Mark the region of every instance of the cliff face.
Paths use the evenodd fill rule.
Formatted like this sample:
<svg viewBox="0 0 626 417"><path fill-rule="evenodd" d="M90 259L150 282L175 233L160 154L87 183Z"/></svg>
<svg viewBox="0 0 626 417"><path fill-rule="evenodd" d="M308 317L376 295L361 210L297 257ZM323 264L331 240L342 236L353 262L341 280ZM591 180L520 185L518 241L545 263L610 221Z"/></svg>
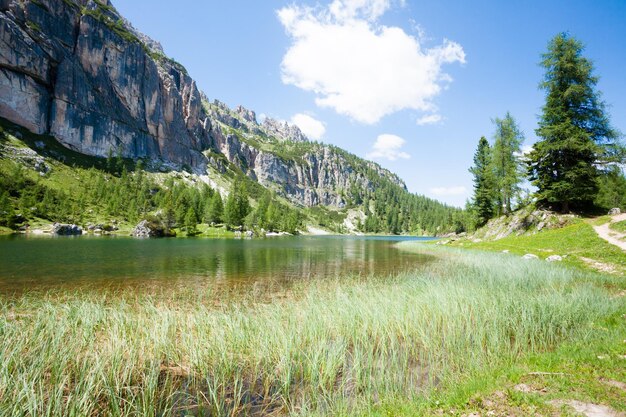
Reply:
<svg viewBox="0 0 626 417"><path fill-rule="evenodd" d="M373 172L403 187L403 183L394 175L372 163L348 157L334 148L310 143L297 127L270 119L258 124L254 112L240 107L232 111L219 102L209 105L183 67L165 57L160 45L134 30L115 10L107 0L0 0L0 116L40 134L50 134L65 146L89 155L105 156L112 151L127 157L159 160L179 166L187 165L203 173L210 163L222 171L225 167L202 153L208 150L220 153L250 177L288 197L295 203L310 206L318 205L343 206L342 192L352 185L371 190L372 182L363 171ZM284 149L291 149L286 157Z"/></svg>
<svg viewBox="0 0 626 417"><path fill-rule="evenodd" d="M110 149L129 157L161 158L175 163L202 166L205 160L200 152L211 144L206 127L207 120L201 109L200 95L193 80L180 68L166 60L157 63L149 54L149 49L136 38L109 4L91 1L47 0L28 1L2 0L0 6L0 115L37 133L49 133L66 146L90 155L106 156Z"/></svg>
<svg viewBox="0 0 626 417"><path fill-rule="evenodd" d="M361 191L374 191L373 177L382 178L405 189L405 184L395 175L372 162L363 160L336 148L308 141L297 127L266 118L261 125L256 120L254 113L240 106L233 112L221 103L217 102L209 106L209 113L212 120L211 134L216 148L245 173L266 187L276 189L297 204L308 206L324 205L342 208L345 203L344 193L355 187Z"/></svg>

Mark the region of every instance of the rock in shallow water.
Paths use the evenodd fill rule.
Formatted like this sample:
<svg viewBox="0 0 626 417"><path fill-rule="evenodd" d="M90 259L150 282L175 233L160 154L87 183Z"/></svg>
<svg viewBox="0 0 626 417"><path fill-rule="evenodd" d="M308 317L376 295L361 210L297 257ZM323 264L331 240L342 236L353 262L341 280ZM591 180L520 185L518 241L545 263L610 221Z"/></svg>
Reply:
<svg viewBox="0 0 626 417"><path fill-rule="evenodd" d="M136 237L144 238L151 237L163 237L170 236L166 231L160 224L146 220L142 220L131 232L131 236Z"/></svg>
<svg viewBox="0 0 626 417"><path fill-rule="evenodd" d="M83 231L80 227L74 224L68 224L54 223L51 232L52 234L61 235L82 235Z"/></svg>

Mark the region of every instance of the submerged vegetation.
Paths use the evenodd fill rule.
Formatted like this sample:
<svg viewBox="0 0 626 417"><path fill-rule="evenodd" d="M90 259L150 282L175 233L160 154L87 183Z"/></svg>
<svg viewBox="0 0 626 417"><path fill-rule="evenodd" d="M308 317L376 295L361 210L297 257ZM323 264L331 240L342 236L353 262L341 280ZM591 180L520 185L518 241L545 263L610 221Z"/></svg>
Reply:
<svg viewBox="0 0 626 417"><path fill-rule="evenodd" d="M421 270L390 278L347 278L307 282L288 292L261 297L252 292L247 298L225 301L223 295L192 289L154 295L85 293L34 294L0 300L0 415L237 415L276 412L298 415L343 415L363 412L373 406L400 403L422 408L432 404L431 400L499 367L512 365L527 355L554 350L560 343L590 336L597 321L617 313L624 306L619 299L611 299L603 286L614 285L611 278L538 262L527 262L512 256L438 250L434 252L442 258ZM430 251L434 249L406 243L407 250Z"/></svg>

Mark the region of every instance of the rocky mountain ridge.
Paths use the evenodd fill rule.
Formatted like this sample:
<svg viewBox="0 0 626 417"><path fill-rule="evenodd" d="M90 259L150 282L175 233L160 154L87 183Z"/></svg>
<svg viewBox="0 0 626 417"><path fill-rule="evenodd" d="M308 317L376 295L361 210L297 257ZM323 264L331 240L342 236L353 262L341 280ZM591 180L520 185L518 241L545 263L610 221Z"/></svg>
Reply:
<svg viewBox="0 0 626 417"><path fill-rule="evenodd" d="M210 104L183 66L166 57L160 44L137 31L119 14L108 0L0 0L0 116L27 128L34 133L51 135L66 147L88 155L104 157L113 152L126 157L160 161L180 169L187 167L199 174L223 174L229 169L241 170L252 179L276 191L298 205L342 207L345 203L345 192L351 186L371 191L375 182L382 180L406 189L404 183L395 175L371 162L363 160L335 147L310 142L297 127L268 118L258 124L255 113L240 106L233 110L218 101Z"/></svg>

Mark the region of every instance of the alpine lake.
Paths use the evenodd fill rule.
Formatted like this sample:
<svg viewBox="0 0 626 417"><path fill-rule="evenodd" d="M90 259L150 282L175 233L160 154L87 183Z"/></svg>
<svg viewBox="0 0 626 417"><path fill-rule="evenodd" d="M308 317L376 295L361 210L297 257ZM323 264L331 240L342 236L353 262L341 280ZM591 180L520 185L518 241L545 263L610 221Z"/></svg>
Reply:
<svg viewBox="0 0 626 417"><path fill-rule="evenodd" d="M86 289L108 291L135 291L172 290L176 288L199 289L213 288L217 291L249 290L279 291L303 280L354 275L385 277L412 270L428 262L432 257L403 251L397 248L395 243L408 240L430 240L426 238L406 236L311 236L277 237L261 239L228 239L180 238L143 239L115 236L87 236L65 237L12 235L0 237L0 292L8 296L37 291Z"/></svg>

